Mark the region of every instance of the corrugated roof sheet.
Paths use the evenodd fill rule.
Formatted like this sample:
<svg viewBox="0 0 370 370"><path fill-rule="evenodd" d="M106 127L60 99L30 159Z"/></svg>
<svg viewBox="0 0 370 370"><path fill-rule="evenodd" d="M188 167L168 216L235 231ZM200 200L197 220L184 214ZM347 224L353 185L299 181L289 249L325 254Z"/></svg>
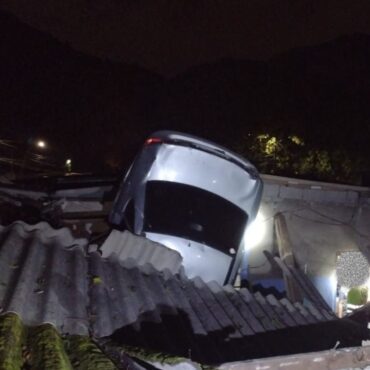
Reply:
<svg viewBox="0 0 370 370"><path fill-rule="evenodd" d="M150 352L139 348L102 346L92 339L86 336L68 335L61 336L52 325L46 324L34 327L28 327L24 325L18 315L12 314L0 315L0 368L13 370L30 369L70 370L75 369L85 370L89 369L102 370L141 370L149 368L181 370L198 370L204 368L198 364L179 357L174 357L161 353ZM285 367L295 369L313 368L318 370L334 364L336 368L359 368L363 369L370 364L370 347L358 347L342 350L334 350L280 357L272 357L251 361L227 363L220 366L221 370L231 369L252 370L264 368L276 368Z"/></svg>
<svg viewBox="0 0 370 370"><path fill-rule="evenodd" d="M182 265L182 257L179 252L166 247L159 243L150 240L144 237L135 235L127 230L122 232L118 230L113 229L100 248L103 258L107 258L114 255L120 260L125 261L133 258L137 266L142 266L149 263L158 271L162 271L166 269L170 270L174 274L179 273Z"/></svg>
<svg viewBox="0 0 370 370"><path fill-rule="evenodd" d="M82 370L92 369L97 370L113 370L117 369L134 370L143 370L143 368L135 363L131 358L121 351L120 356L110 356L102 351L96 343L91 338L84 336L66 336L62 337L52 325L48 324L32 327L25 326L17 315L13 314L8 314L4 315L0 315L0 368L6 370L36 369L65 370L79 369Z"/></svg>
<svg viewBox="0 0 370 370"><path fill-rule="evenodd" d="M87 305L88 290L87 280L88 267L84 249L87 245L86 239L74 239L69 230L65 228L57 230L53 229L46 223L40 223L34 226L28 225L21 221L0 229L0 306L2 311L17 312L28 325L34 325L49 322L54 324L64 332L69 332L75 334L88 334L89 328Z"/></svg>
<svg viewBox="0 0 370 370"><path fill-rule="evenodd" d="M282 273L285 274L291 278L294 286L299 290L300 294L306 301L306 306L310 305L314 309L318 309L322 310L322 314L329 318L328 312L331 312L331 308L323 298L310 280L300 269L287 263L280 258L276 256L272 256L270 252L264 251L265 256L266 256L270 263L276 266L281 269Z"/></svg>
<svg viewBox="0 0 370 370"><path fill-rule="evenodd" d="M282 332L296 328L313 326L324 323L336 322L336 316L325 308L312 305L305 307L298 303L292 303L285 299L278 300L272 295L265 297L258 293L253 294L244 288L238 291L230 286L222 287L215 283L206 284L199 278L188 280L167 270L159 272L148 264L140 268L135 265L133 260L122 262L115 258L103 259L98 252L86 253L86 241L73 239L67 229L55 230L43 223L32 226L19 222L0 229L0 305L3 312L14 312L19 314L27 325L34 325L48 322L54 324L62 333L92 335L96 337L106 337L115 333L114 337L126 344L149 346L186 356L189 349L198 360L211 348L220 361L242 358L246 358L259 353L251 343L257 340L258 345L265 334L273 333L279 339ZM240 344L231 346L236 341Z"/></svg>

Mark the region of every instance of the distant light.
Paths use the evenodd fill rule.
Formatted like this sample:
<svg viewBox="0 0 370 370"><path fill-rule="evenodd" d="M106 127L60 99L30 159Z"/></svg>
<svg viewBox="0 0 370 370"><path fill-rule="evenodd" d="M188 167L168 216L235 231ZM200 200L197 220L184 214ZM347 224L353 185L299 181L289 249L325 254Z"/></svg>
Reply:
<svg viewBox="0 0 370 370"><path fill-rule="evenodd" d="M266 226L266 220L262 212L258 212L256 219L252 221L252 222L248 227L244 235L244 246L245 250L249 250L256 247L257 245L261 243L265 236L267 227Z"/></svg>
<svg viewBox="0 0 370 370"><path fill-rule="evenodd" d="M46 148L46 142L42 140L40 140L36 142L36 146L39 148L43 148L42 149Z"/></svg>
<svg viewBox="0 0 370 370"><path fill-rule="evenodd" d="M72 161L70 158L66 160L65 163L65 168L67 172L71 172L72 170Z"/></svg>

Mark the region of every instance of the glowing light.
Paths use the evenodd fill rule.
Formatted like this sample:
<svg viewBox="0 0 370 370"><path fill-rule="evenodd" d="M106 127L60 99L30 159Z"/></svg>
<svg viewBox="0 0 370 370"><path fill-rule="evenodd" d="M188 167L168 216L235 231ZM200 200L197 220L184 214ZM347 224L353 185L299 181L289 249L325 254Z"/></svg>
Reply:
<svg viewBox="0 0 370 370"><path fill-rule="evenodd" d="M71 159L67 159L65 163L65 167L67 172L71 172L72 168L72 161Z"/></svg>
<svg viewBox="0 0 370 370"><path fill-rule="evenodd" d="M337 277L335 270L330 276L329 279L331 290L332 292L336 292L337 288L337 282L338 284Z"/></svg>
<svg viewBox="0 0 370 370"><path fill-rule="evenodd" d="M161 144L163 142L162 139L153 137L151 138L150 138L145 141L145 145L157 144Z"/></svg>
<svg viewBox="0 0 370 370"><path fill-rule="evenodd" d="M42 149L46 148L46 142L42 140L38 140L36 143L36 145L37 147Z"/></svg>
<svg viewBox="0 0 370 370"><path fill-rule="evenodd" d="M256 218L248 227L244 235L244 246L245 250L249 250L253 248L254 248L261 243L264 238L266 234L266 222L265 218L261 212L259 212L256 217Z"/></svg>

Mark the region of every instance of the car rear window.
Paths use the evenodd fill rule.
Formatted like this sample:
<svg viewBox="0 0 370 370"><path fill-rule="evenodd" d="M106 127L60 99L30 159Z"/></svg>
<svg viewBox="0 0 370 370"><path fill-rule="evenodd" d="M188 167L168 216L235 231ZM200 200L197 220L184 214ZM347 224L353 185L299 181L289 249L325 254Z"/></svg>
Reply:
<svg viewBox="0 0 370 370"><path fill-rule="evenodd" d="M185 238L197 242L203 243L230 255L230 248L237 250L239 246L247 221L247 214L237 206L223 198L210 192L191 186L178 183L162 181L149 181L146 186L146 193L144 221L144 231L170 235Z"/></svg>

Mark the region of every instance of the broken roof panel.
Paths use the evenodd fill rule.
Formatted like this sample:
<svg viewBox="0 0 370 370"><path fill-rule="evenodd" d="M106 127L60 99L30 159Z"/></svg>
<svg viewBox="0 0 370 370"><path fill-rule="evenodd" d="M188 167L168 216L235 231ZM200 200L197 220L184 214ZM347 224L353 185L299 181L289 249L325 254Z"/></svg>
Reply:
<svg viewBox="0 0 370 370"><path fill-rule="evenodd" d="M122 351L120 351L120 356L110 356L104 353L91 338L82 336L66 336L62 337L52 325L46 324L34 327L26 327L18 316L14 314L0 315L0 368L17 370L26 369L51 369L55 370L60 369L66 370L79 369L114 370L116 369L143 370L143 368L137 364Z"/></svg>
<svg viewBox="0 0 370 370"><path fill-rule="evenodd" d="M208 362L219 362L227 360L252 358L269 350L273 354L291 353L306 345L309 339L302 335L301 328L319 336L325 324L335 326L334 334L340 337L343 332L337 330L338 321L333 313L322 307L316 308L314 304L305 307L290 302L286 299L278 300L273 296L264 297L257 293L253 294L245 288L238 291L229 286L223 288L216 283L205 284L199 277L192 280L173 274L168 270L158 271L149 264L138 267L133 259L120 261L112 256L105 260L98 252L86 253L86 240L74 239L67 229L53 230L46 222L32 226L19 222L0 229L0 305L3 312L14 312L19 314L27 325L35 325L47 322L52 323L63 333L76 334L91 334L98 338L110 336L127 345L149 346L162 351L189 357L189 349L194 358ZM354 324L346 324L345 335L360 341L365 334ZM335 345L335 341L329 333L325 338L325 346ZM309 350L320 349L320 341L310 343ZM292 337L296 343L285 344L284 338ZM268 339L276 344L267 347Z"/></svg>
<svg viewBox="0 0 370 370"><path fill-rule="evenodd" d="M0 306L2 311L7 311L19 313L27 324L32 325L48 322L52 323L66 331L78 334L88 334L87 309L86 305L87 289L86 279L88 268L83 248L87 245L87 240L73 238L69 230L65 228L57 230L53 229L46 223L40 223L34 226L28 225L22 222L17 222L8 227L0 227L0 238L1 242L0 253Z"/></svg>
<svg viewBox="0 0 370 370"><path fill-rule="evenodd" d="M100 248L103 258L106 258L115 255L119 260L126 261L129 259L133 259L138 266L143 266L148 263L152 265L156 270L161 271L168 269L174 274L179 273L182 262L182 256L175 250L168 248L161 244L150 240L144 237L135 235L127 230L122 232L118 230L113 229Z"/></svg>
<svg viewBox="0 0 370 370"><path fill-rule="evenodd" d="M91 369L112 370L116 369L141 370L149 368L166 369L179 369L198 370L204 367L180 357L172 357L167 354L147 351L140 348L120 347L111 346L107 343L96 343L92 338L81 336L61 336L52 325L45 325L34 327L26 327L17 315L12 314L0 315L0 367L6 369L44 368L61 369ZM275 368L286 367L294 369L323 369L330 365L336 364L336 368L352 368L365 369L370 363L370 347L354 347L356 348L336 349L327 351L293 355L281 357L272 357L241 362L225 363L217 368L221 370L232 369L239 370L253 370L265 368Z"/></svg>

